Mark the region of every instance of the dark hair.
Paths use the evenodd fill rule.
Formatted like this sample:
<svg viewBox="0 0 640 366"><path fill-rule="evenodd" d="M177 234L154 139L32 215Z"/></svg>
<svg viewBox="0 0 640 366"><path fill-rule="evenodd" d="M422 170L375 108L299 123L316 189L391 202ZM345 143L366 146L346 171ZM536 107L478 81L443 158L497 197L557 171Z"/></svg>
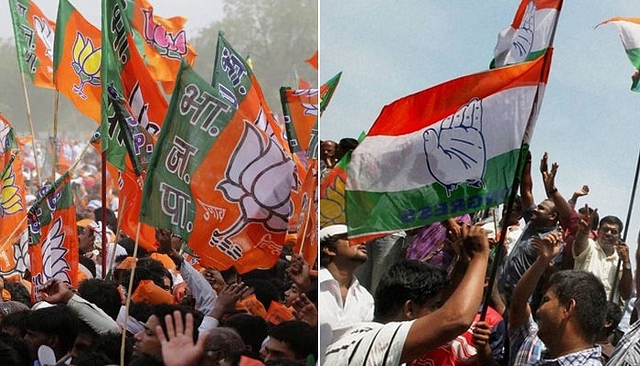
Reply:
<svg viewBox="0 0 640 366"><path fill-rule="evenodd" d="M250 351L247 352L246 355L253 358L259 359L259 351L264 340L267 336L269 327L267 322L261 316L246 314L238 314L230 317L224 322L224 326L236 330L245 344L249 347Z"/></svg>
<svg viewBox="0 0 640 366"><path fill-rule="evenodd" d="M84 266L91 274L95 279L96 276L96 265L94 261L87 257L81 254L78 258L80 264Z"/></svg>
<svg viewBox="0 0 640 366"><path fill-rule="evenodd" d="M120 245L125 249L128 255L129 256L133 256L135 244L135 240L131 238L127 237L123 237L118 243ZM148 252L142 246L138 246L137 255L138 258L140 258L148 256Z"/></svg>
<svg viewBox="0 0 640 366"><path fill-rule="evenodd" d="M292 320L281 323L272 327L269 332L269 337L273 338L279 341L286 343L298 360L305 360L309 354L313 355L316 360L318 351L317 348L317 330L308 324L308 323L296 320Z"/></svg>
<svg viewBox="0 0 640 366"><path fill-rule="evenodd" d="M324 254L323 248L327 248L332 251L336 251L336 244L338 240L347 240L347 233L343 234L333 235L326 238L320 240L320 265L325 268L330 262L331 264L332 257L325 253Z"/></svg>
<svg viewBox="0 0 640 366"><path fill-rule="evenodd" d="M78 366L101 366L116 363L102 352L93 351L91 352L87 352L74 359L73 365Z"/></svg>
<svg viewBox="0 0 640 366"><path fill-rule="evenodd" d="M389 321L401 310L407 300L411 300L418 305L422 305L442 291L448 284L446 273L442 270L438 268L416 260L403 260L391 266L387 272L383 274L378 284L375 295L375 318L383 322Z"/></svg>
<svg viewBox="0 0 640 366"><path fill-rule="evenodd" d="M28 344L24 339L10 336L6 334L0 334L0 360L2 360L2 364L8 366L31 366L33 362L32 363Z"/></svg>
<svg viewBox="0 0 640 366"><path fill-rule="evenodd" d="M95 217L95 221L98 222L102 221L102 210L105 209L106 211L106 221L107 227L113 231L115 233L116 233L117 223L117 218L115 214L111 209L104 207L95 208L93 212Z"/></svg>
<svg viewBox="0 0 640 366"><path fill-rule="evenodd" d="M599 331L604 326L607 309L607 299L604 286L600 280L594 274L581 270L565 270L554 273L550 278L549 283L549 289L553 291L557 297L560 304L565 305L572 299L576 302L577 325L582 332L582 336L588 341L593 342Z"/></svg>
<svg viewBox="0 0 640 366"><path fill-rule="evenodd" d="M338 145L341 150L345 153L350 150L354 150L359 144L358 140L357 140L353 138L343 138L339 141Z"/></svg>
<svg viewBox="0 0 640 366"><path fill-rule="evenodd" d="M610 216L606 216L601 219L599 224L599 228L603 226L603 224L610 224L617 225L618 227L619 232L622 233L623 228L623 224L621 220L617 217L612 215L608 215Z"/></svg>
<svg viewBox="0 0 640 366"><path fill-rule="evenodd" d="M193 316L194 322L193 341L197 343L198 335L198 328L203 319L203 315L202 313L186 307L178 305L167 304L162 304L152 305L152 315L155 315L157 317L165 335L166 338L167 334L167 330L165 322L165 315L172 315L175 310L179 311L181 315L183 324L186 324L186 314L190 312Z"/></svg>
<svg viewBox="0 0 640 366"><path fill-rule="evenodd" d="M615 330L618 326L622 318L623 314L621 309L619 305L611 301L607 301L607 309L605 317L605 322L609 322L612 324L607 327L607 335L612 335Z"/></svg>
<svg viewBox="0 0 640 366"><path fill-rule="evenodd" d="M78 290L81 297L99 307L108 315L113 319L116 320L122 304L122 299L120 295L120 291L116 282L99 279L88 279L80 283Z"/></svg>
<svg viewBox="0 0 640 366"><path fill-rule="evenodd" d="M11 295L12 301L17 301L27 305L30 309L33 305L29 291L22 283L18 282L5 282L5 288Z"/></svg>
<svg viewBox="0 0 640 366"><path fill-rule="evenodd" d="M26 321L28 313L32 310L24 310L26 311L21 311L4 316L0 322L0 328L4 328L13 327L19 330L22 337L26 334Z"/></svg>
<svg viewBox="0 0 640 366"><path fill-rule="evenodd" d="M217 327L209 331L209 337L205 346L205 352L207 353L212 352L214 357L219 360L226 360L232 365L238 365L242 355L245 350L245 344L240 336L234 329L227 327Z"/></svg>
<svg viewBox="0 0 640 366"><path fill-rule="evenodd" d="M112 363L118 364L120 359L122 336L120 333L105 333L97 336L93 341L91 349L94 352L99 352L105 354L110 359ZM126 337L125 341L124 364L128 365L132 356L134 339L131 337Z"/></svg>
<svg viewBox="0 0 640 366"><path fill-rule="evenodd" d="M71 350L78 333L77 318L70 308L65 305L57 305L31 311L27 316L26 323L26 330L41 332L49 336L57 335L60 341L60 350L65 353Z"/></svg>

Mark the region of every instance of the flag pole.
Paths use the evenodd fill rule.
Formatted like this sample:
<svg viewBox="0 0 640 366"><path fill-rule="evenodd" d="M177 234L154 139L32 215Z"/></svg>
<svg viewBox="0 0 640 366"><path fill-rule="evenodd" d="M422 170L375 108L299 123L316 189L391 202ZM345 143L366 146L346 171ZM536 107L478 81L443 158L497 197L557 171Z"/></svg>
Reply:
<svg viewBox="0 0 640 366"><path fill-rule="evenodd" d="M42 184L40 170L37 154L36 145L36 137L34 128L32 118L29 99L27 91L25 77L23 73L20 73L21 77L23 92L25 100L26 108L26 113L32 137L32 143L33 153L36 171L36 178L39 188Z"/></svg>
<svg viewBox="0 0 640 366"><path fill-rule="evenodd" d="M136 232L136 235L133 253L133 263L131 271L130 276L125 303L125 318L122 333L121 349L120 358L120 365L124 366L125 352L126 335L127 331L127 325L129 318L129 311L131 298L131 294L133 285L135 272L137 264L137 254L139 245L139 241L140 229L141 225L138 221Z"/></svg>
<svg viewBox="0 0 640 366"><path fill-rule="evenodd" d="M106 275L107 269L107 235L107 222L106 218L107 214L106 199L107 171L106 166L107 162L106 151L101 152L101 198L102 202L101 213L102 229L101 236L102 244L101 253L102 257L101 264L103 269L102 274L102 278L104 279ZM115 246L114 251L115 253Z"/></svg>
<svg viewBox="0 0 640 366"><path fill-rule="evenodd" d="M53 146L52 157L52 176L55 180L56 168L58 161L58 145L57 141L58 125L59 101L59 92L56 88L54 99L54 109L53 132L53 138L52 142Z"/></svg>

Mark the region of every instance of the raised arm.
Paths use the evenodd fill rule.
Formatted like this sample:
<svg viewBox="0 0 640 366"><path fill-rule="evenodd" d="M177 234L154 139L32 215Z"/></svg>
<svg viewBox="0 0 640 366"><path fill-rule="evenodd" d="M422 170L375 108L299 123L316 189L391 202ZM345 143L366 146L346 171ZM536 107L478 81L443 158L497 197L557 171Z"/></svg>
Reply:
<svg viewBox="0 0 640 366"><path fill-rule="evenodd" d="M587 204L585 204L585 213L580 221L579 225L579 229L576 235L575 240L573 244L573 251L574 257L578 256L588 248L589 233L591 229L591 224L593 219L593 215L598 212L596 208L592 213L589 213L589 208Z"/></svg>
<svg viewBox="0 0 640 366"><path fill-rule="evenodd" d="M482 299L486 269L489 253L489 244L484 230L479 226L470 226L466 224L461 227L461 234L464 240L464 247L465 255L470 258L466 273L457 288L441 308L429 314L415 320L409 331L402 351L401 362L408 362L436 348L443 343L449 341L469 328L477 312Z"/></svg>
<svg viewBox="0 0 640 366"><path fill-rule="evenodd" d="M554 202L556 211L558 212L560 218L570 218L573 211L571 206L560 193L555 185L555 179L559 166L555 161L552 165L551 170L548 169L548 153L545 151L541 160L540 169L547 197Z"/></svg>
<svg viewBox="0 0 640 366"><path fill-rule="evenodd" d="M523 168L520 184L520 193L521 197L522 207L525 210L534 205L533 192L533 184L531 174L531 156L530 152L527 154Z"/></svg>
<svg viewBox="0 0 640 366"><path fill-rule="evenodd" d="M527 320L531 312L528 301L535 289L539 280L545 272L552 264L553 258L560 252L562 235L558 232L553 232L542 238L535 238L532 243L538 254L536 261L533 264L523 275L514 288L509 309L509 328L517 328L523 325Z"/></svg>

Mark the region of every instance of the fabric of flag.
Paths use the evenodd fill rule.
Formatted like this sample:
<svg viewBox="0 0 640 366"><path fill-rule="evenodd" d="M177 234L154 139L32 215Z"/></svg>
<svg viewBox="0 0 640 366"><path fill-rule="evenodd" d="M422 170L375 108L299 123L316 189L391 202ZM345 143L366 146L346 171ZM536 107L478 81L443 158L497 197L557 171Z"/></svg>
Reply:
<svg viewBox="0 0 640 366"><path fill-rule="evenodd" d="M79 111L98 123L101 121L100 97L101 93L101 32L84 18L71 4L68 0L59 0L57 23L55 35L53 64L54 82L59 92L69 99Z"/></svg>
<svg viewBox="0 0 640 366"><path fill-rule="evenodd" d="M640 18L615 17L604 21L597 25L613 23L618 29L623 46L628 57L636 70L632 78L632 82L631 91L640 92L640 23Z"/></svg>
<svg viewBox="0 0 640 366"><path fill-rule="evenodd" d="M352 152L348 151L343 157L330 171L324 179L320 183L319 193L320 205L320 212L319 223L321 228L332 225L341 224L346 224L345 209L345 195L347 176L347 170Z"/></svg>
<svg viewBox="0 0 640 366"><path fill-rule="evenodd" d="M291 231L297 234L296 242L292 252L301 254L306 262L313 269L317 258L318 248L318 225L317 215L318 201L317 188L318 178L317 165L309 168L302 186L301 208L294 211L297 217L295 230Z"/></svg>
<svg viewBox="0 0 640 366"><path fill-rule="evenodd" d="M178 70L183 59L193 67L197 54L196 50L188 41L188 36L185 28L186 18L177 16L168 19L155 15L152 5L146 0L126 0L127 5L125 11L134 30L134 38L141 41L136 43L140 54L145 55L145 60L153 78L161 82L166 93L172 92Z"/></svg>
<svg viewBox="0 0 640 366"><path fill-rule="evenodd" d="M330 79L320 87L320 114L322 114L327 107L339 83L342 72L340 72Z"/></svg>
<svg viewBox="0 0 640 366"><path fill-rule="evenodd" d="M130 107L130 111L137 125L133 127L139 131L146 130L151 135L155 135L159 130L168 108L167 103L158 86L146 66L134 43L131 25L126 17L122 16L125 3L121 0L102 0L102 28L110 31L102 33L102 79L103 83L102 96L102 148L107 151L108 161L122 171L125 167L126 148L125 135L119 125L113 106L109 101L110 88L115 89L123 97ZM151 152L146 150L154 146L146 139L135 148L144 150L144 155ZM136 137L143 137L139 133Z"/></svg>
<svg viewBox="0 0 640 366"><path fill-rule="evenodd" d="M299 188L293 161L283 150L247 117L214 88L207 83L184 62L180 70L166 119L157 142L163 148L155 150L145 179L140 220L154 227L169 229L183 238L200 259L201 265L224 269L234 265L241 274L257 268L269 268L277 262L282 248L289 218L292 212L291 191Z"/></svg>
<svg viewBox="0 0 640 366"><path fill-rule="evenodd" d="M36 86L54 89L53 76L53 53L55 29L56 24L47 18L33 1L29 0L9 0L9 4L12 18L18 62L21 73L29 76L29 77Z"/></svg>
<svg viewBox="0 0 640 366"><path fill-rule="evenodd" d="M29 249L33 288L36 300L39 300L39 293L45 283L49 280L55 278L75 287L77 286L78 255L79 257L76 221L76 214L70 182L71 177L68 171L54 182L46 182L38 193L36 201L28 213Z"/></svg>
<svg viewBox="0 0 640 366"><path fill-rule="evenodd" d="M309 59L305 60L305 61L315 69L318 70L318 51L316 51Z"/></svg>
<svg viewBox="0 0 640 366"><path fill-rule="evenodd" d="M533 61L496 69L455 79L398 100L385 107L365 138L353 152L349 165L346 186L346 219L350 240L364 241L400 230L413 229L467 213L476 212L502 203L510 190L521 149L531 138L548 73L552 53L550 49L544 56Z"/></svg>
<svg viewBox="0 0 640 366"><path fill-rule="evenodd" d="M291 90L290 88L282 87L280 93L283 111L285 118L285 130L288 136L289 147L292 152L302 151L306 152L308 148L312 130L316 123L318 116L318 89L307 89Z"/></svg>
<svg viewBox="0 0 640 366"><path fill-rule="evenodd" d="M218 36L216 53L214 63L213 79L211 84L226 101L236 109L241 110L248 120L265 132L281 146L288 153L288 144L284 136L284 132L273 116L271 110L267 104L257 79L245 61L232 47L224 37L222 32L218 32Z"/></svg>
<svg viewBox="0 0 640 366"><path fill-rule="evenodd" d="M526 61L531 61L543 54L552 43L563 0L522 0L511 25L499 33L491 68L500 67Z"/></svg>
<svg viewBox="0 0 640 366"><path fill-rule="evenodd" d="M10 124L4 115L0 114L0 273L5 279L22 274L26 268L25 257L26 251L24 245L20 240L21 235L27 228L27 208L25 200L26 194L20 154L21 145Z"/></svg>
<svg viewBox="0 0 640 366"><path fill-rule="evenodd" d="M310 160L315 160L317 161L319 155L318 142L318 119L316 119L316 121L311 131L309 146L307 150L307 159Z"/></svg>

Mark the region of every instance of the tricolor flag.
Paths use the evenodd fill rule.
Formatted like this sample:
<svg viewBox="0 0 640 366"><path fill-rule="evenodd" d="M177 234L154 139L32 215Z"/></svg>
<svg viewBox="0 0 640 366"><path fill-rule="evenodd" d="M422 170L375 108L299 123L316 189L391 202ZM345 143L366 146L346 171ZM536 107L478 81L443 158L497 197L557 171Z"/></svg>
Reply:
<svg viewBox="0 0 640 366"><path fill-rule="evenodd" d="M632 82L631 91L640 92L640 87L639 83L640 79L640 18L615 17L604 21L598 25L613 23L617 27L626 53L636 71L632 77Z"/></svg>
<svg viewBox="0 0 640 366"><path fill-rule="evenodd" d="M70 100L79 111L98 123L101 121L100 97L101 91L101 32L84 18L71 4L68 0L59 0L53 62L54 82L57 89Z"/></svg>
<svg viewBox="0 0 640 366"><path fill-rule="evenodd" d="M53 77L53 55L55 28L56 24L45 16L33 1L29 0L9 0L9 4L11 12L19 67L22 74L28 75L36 86L48 88L54 88Z"/></svg>
<svg viewBox="0 0 640 366"><path fill-rule="evenodd" d="M292 213L291 192L298 189L298 178L291 157L245 115L183 62L172 97L169 109L157 143L163 149L155 149L145 179L140 220L154 227L169 229L183 238L198 256L202 265L225 269L233 265L242 273L258 268L269 268L277 262L287 230L288 221Z"/></svg>
<svg viewBox="0 0 640 366"><path fill-rule="evenodd" d="M504 66L526 61L534 60L544 53L552 44L563 0L522 0L511 25L499 33L491 68Z"/></svg>
<svg viewBox="0 0 640 366"><path fill-rule="evenodd" d="M36 201L28 213L29 241L29 249L33 288L36 300L39 300L39 292L48 280L56 278L72 286L77 286L78 255L79 255L76 222L76 214L70 182L70 173L67 172L54 182L46 182L38 193Z"/></svg>
<svg viewBox="0 0 640 366"><path fill-rule="evenodd" d="M14 276L19 276L27 267L25 261L26 250L24 242L20 240L21 234L27 229L27 209L25 199L26 195L20 155L21 145L11 126L10 122L0 113L0 273L5 279Z"/></svg>
<svg viewBox="0 0 640 366"><path fill-rule="evenodd" d="M134 30L135 41L142 40L136 43L140 54L145 55L145 60L153 78L161 82L166 93L172 93L176 77L182 59L186 60L189 65L193 66L197 54L194 48L188 41L188 36L185 28L186 18L178 16L166 19L154 14L154 9L147 0L126 0L125 13Z"/></svg>
<svg viewBox="0 0 640 366"><path fill-rule="evenodd" d="M512 185L522 144L530 139L548 75L551 53L551 48L544 56L533 61L496 69L455 79L398 100L385 107L365 138L354 151L349 164L346 186L346 218L350 239L365 241L397 231L421 227L431 223L498 205L504 201Z"/></svg>

